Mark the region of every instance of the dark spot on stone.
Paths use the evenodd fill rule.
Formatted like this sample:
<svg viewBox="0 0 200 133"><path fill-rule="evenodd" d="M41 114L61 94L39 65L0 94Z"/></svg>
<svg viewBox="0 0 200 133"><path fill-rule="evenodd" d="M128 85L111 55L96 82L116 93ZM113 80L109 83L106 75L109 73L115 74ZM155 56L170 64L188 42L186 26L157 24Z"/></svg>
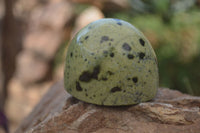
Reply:
<svg viewBox="0 0 200 133"><path fill-rule="evenodd" d="M113 41L112 37L110 40L111 41Z"/></svg>
<svg viewBox="0 0 200 133"><path fill-rule="evenodd" d="M105 77L103 77L102 80L104 81L109 80Z"/></svg>
<svg viewBox="0 0 200 133"><path fill-rule="evenodd" d="M91 55L94 55L94 53L91 53Z"/></svg>
<svg viewBox="0 0 200 133"><path fill-rule="evenodd" d="M90 72L86 71L85 71L80 75L79 80L83 82L89 82L91 80L91 76Z"/></svg>
<svg viewBox="0 0 200 133"><path fill-rule="evenodd" d="M122 24L123 23L117 22L117 24L121 26Z"/></svg>
<svg viewBox="0 0 200 133"><path fill-rule="evenodd" d="M88 72L90 71L85 71L80 75L79 80L83 82L88 82L92 79L96 79L97 80L98 79L98 75L100 72L100 66L99 65L95 67L94 68L92 73Z"/></svg>
<svg viewBox="0 0 200 133"><path fill-rule="evenodd" d="M85 90L86 93L87 91L87 89L83 89Z"/></svg>
<svg viewBox="0 0 200 133"><path fill-rule="evenodd" d="M131 48L129 44L125 42L122 46L123 49L127 51L131 51Z"/></svg>
<svg viewBox="0 0 200 133"><path fill-rule="evenodd" d="M145 41L141 38L140 37L139 41L142 46L146 45L145 44Z"/></svg>
<svg viewBox="0 0 200 133"><path fill-rule="evenodd" d="M145 54L146 53L140 52L139 54L139 58L142 59L144 58Z"/></svg>
<svg viewBox="0 0 200 133"><path fill-rule="evenodd" d="M87 61L87 59L83 60L86 61Z"/></svg>
<svg viewBox="0 0 200 133"><path fill-rule="evenodd" d="M127 78L127 80L130 80L130 78Z"/></svg>
<svg viewBox="0 0 200 133"><path fill-rule="evenodd" d="M114 19L117 23L117 24L121 26L122 24L120 21L120 19Z"/></svg>
<svg viewBox="0 0 200 133"><path fill-rule="evenodd" d="M149 73L151 73L151 70L148 70Z"/></svg>
<svg viewBox="0 0 200 133"><path fill-rule="evenodd" d="M98 75L100 72L100 66L99 65L97 66L93 69L93 72L91 76L93 77L91 78L98 79Z"/></svg>
<svg viewBox="0 0 200 133"><path fill-rule="evenodd" d="M114 93L118 91L121 91L121 88L119 87L114 87L109 91L112 93Z"/></svg>
<svg viewBox="0 0 200 133"><path fill-rule="evenodd" d="M104 94L100 93L100 97L101 96Z"/></svg>
<svg viewBox="0 0 200 133"><path fill-rule="evenodd" d="M92 99L94 98L90 97L88 98Z"/></svg>
<svg viewBox="0 0 200 133"><path fill-rule="evenodd" d="M96 97L96 95L93 95L93 97Z"/></svg>
<svg viewBox="0 0 200 133"><path fill-rule="evenodd" d="M109 37L107 36L102 36L101 39L100 43L102 43L106 41L109 41Z"/></svg>
<svg viewBox="0 0 200 133"><path fill-rule="evenodd" d="M78 91L82 91L83 90L82 87L81 87L79 82L76 82L76 90Z"/></svg>
<svg viewBox="0 0 200 133"><path fill-rule="evenodd" d="M72 51L70 54L71 58L73 55Z"/></svg>
<svg viewBox="0 0 200 133"><path fill-rule="evenodd" d="M123 53L123 56L127 54Z"/></svg>
<svg viewBox="0 0 200 133"><path fill-rule="evenodd" d="M83 43L83 41L80 41L80 43Z"/></svg>
<svg viewBox="0 0 200 133"><path fill-rule="evenodd" d="M109 46L111 46L111 43L109 43Z"/></svg>
<svg viewBox="0 0 200 133"><path fill-rule="evenodd" d="M110 71L108 71L106 72L110 75L113 75L114 73Z"/></svg>
<svg viewBox="0 0 200 133"><path fill-rule="evenodd" d="M86 40L90 37L88 36L86 36L85 39Z"/></svg>
<svg viewBox="0 0 200 133"><path fill-rule="evenodd" d="M85 96L87 97L88 95L86 92Z"/></svg>
<svg viewBox="0 0 200 133"><path fill-rule="evenodd" d="M124 94L126 91L127 90L123 90Z"/></svg>
<svg viewBox="0 0 200 133"><path fill-rule="evenodd" d="M110 53L110 57L114 57L114 53Z"/></svg>
<svg viewBox="0 0 200 133"><path fill-rule="evenodd" d="M128 59L133 59L135 57L131 54L129 54L127 55Z"/></svg>
<svg viewBox="0 0 200 133"><path fill-rule="evenodd" d="M77 55L75 55L75 58L77 58Z"/></svg>
<svg viewBox="0 0 200 133"><path fill-rule="evenodd" d="M135 84L136 83L138 82L138 78L137 77L133 77L132 80Z"/></svg>

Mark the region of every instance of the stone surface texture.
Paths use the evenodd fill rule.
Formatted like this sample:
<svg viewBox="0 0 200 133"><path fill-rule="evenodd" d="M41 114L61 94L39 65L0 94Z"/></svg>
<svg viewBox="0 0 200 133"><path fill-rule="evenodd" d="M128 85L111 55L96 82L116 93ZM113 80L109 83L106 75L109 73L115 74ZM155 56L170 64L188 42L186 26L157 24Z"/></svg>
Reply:
<svg viewBox="0 0 200 133"><path fill-rule="evenodd" d="M74 133L87 133L91 132L96 133L161 133L198 133L200 130L200 97L196 97L183 94L177 91L163 88L159 88L156 98L154 100L136 105L130 106L109 107L103 106L99 106L91 104L85 103L76 99L71 96L64 90L63 81L60 81L52 87L49 90L39 103L29 115L21 124L17 129L16 133L26 132L31 133L61 132Z"/></svg>

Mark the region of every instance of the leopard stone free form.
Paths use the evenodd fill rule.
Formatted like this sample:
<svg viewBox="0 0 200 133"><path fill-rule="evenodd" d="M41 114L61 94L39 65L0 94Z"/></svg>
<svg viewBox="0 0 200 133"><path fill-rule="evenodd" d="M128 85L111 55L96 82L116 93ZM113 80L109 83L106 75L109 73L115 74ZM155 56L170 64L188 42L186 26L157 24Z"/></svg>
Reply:
<svg viewBox="0 0 200 133"><path fill-rule="evenodd" d="M154 98L157 91L159 78L158 73L157 60L154 51L149 42L141 32L129 23L122 20L109 18L111 19L101 19L91 23L82 29L72 40L68 48L66 59L64 77L64 84L67 91L69 93L76 98L83 101L99 105L115 106L136 104L142 102L148 101Z"/></svg>

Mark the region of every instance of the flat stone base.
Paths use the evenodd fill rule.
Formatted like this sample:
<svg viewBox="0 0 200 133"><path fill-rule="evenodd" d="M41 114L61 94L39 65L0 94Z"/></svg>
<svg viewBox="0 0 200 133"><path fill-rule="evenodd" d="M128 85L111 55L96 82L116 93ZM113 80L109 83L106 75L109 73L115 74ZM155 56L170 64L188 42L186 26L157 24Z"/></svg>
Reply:
<svg viewBox="0 0 200 133"><path fill-rule="evenodd" d="M31 114L23 121L15 133L28 132L35 132L39 133L50 132L83 133L87 133L91 132L96 133L184 133L182 132L191 133L196 133L200 131L200 97L195 97L180 93L180 92L168 89L160 88L155 99L151 101L145 103L141 103L137 105L130 106L112 107L99 106L82 102L72 97L64 90L63 81L61 81L54 85L42 99L39 103L33 110Z"/></svg>

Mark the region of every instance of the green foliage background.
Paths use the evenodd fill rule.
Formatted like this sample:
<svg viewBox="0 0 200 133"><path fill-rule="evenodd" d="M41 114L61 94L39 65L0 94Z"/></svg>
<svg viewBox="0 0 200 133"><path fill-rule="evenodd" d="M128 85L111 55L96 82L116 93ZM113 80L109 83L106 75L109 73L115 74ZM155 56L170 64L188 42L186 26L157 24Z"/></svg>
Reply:
<svg viewBox="0 0 200 133"><path fill-rule="evenodd" d="M151 43L156 53L158 60L159 65L160 85L162 87L166 87L179 90L182 92L187 93L194 95L200 95L200 9L194 6L189 9L185 11L174 11L169 8L169 4L168 0L163 0L165 1L160 1L148 3L150 8L149 8L148 12L143 13L139 13L135 11L127 11L116 13L107 14L107 17L112 17L122 19L131 23L136 27L142 31Z"/></svg>

